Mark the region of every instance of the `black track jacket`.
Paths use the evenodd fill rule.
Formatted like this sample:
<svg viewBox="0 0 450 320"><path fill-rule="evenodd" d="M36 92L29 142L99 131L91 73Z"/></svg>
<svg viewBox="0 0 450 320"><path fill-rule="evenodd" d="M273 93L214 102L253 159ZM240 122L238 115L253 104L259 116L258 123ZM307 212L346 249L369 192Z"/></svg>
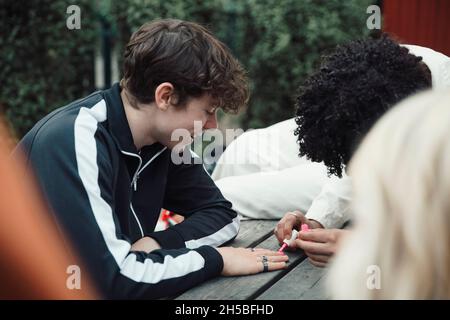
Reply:
<svg viewBox="0 0 450 320"><path fill-rule="evenodd" d="M174 164L171 159L170 150L158 143L136 150L120 96L120 86L116 84L110 89L96 92L82 99L56 110L38 122L19 144L36 174L40 186L58 221L69 235L100 292L107 298L157 298L175 294L219 274L223 267L222 257L214 248L234 238L239 230L239 219L201 164ZM187 217L185 221L164 231L153 232L162 207ZM130 251L131 244L144 236L150 236L159 242L162 249L148 253Z"/></svg>

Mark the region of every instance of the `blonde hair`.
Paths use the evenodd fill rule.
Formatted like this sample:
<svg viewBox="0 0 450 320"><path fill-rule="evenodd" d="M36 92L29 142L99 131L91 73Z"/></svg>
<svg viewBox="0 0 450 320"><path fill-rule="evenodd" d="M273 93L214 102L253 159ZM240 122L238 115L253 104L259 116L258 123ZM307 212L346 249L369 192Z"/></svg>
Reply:
<svg viewBox="0 0 450 320"><path fill-rule="evenodd" d="M343 299L450 299L450 91L437 92L431 91L409 98L387 113L374 127L366 137L350 163L349 170L353 185L355 226L350 235L343 240L341 248L332 264L328 277L328 287L333 298ZM368 284L374 275L380 277L380 289L374 288ZM371 274L372 270L378 270L380 274Z"/></svg>

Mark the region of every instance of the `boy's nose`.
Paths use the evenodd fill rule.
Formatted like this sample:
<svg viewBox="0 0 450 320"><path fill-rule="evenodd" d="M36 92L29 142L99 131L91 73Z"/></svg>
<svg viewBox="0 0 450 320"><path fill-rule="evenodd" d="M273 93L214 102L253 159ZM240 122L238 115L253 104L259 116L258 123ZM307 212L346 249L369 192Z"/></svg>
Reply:
<svg viewBox="0 0 450 320"><path fill-rule="evenodd" d="M204 126L204 130L211 129L217 129L218 125L217 124L217 117L215 112L214 115L209 116L207 121Z"/></svg>

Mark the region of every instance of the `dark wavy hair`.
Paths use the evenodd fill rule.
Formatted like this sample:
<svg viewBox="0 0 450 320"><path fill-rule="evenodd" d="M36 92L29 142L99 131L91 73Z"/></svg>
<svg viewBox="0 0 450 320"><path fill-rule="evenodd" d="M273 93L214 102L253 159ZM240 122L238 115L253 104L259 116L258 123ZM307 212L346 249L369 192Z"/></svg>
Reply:
<svg viewBox="0 0 450 320"><path fill-rule="evenodd" d="M316 73L309 77L299 89L299 94L296 100L296 122L298 126L295 132L297 136L300 150L299 155L304 156L315 162L323 162L327 167L329 175L336 175L342 178L342 173L349 161L357 145L372 126L389 108L404 98L420 90L431 87L431 73L420 57L410 54L408 50L384 34L376 38L354 41L338 47L332 54L324 58L320 68Z"/></svg>
<svg viewBox="0 0 450 320"><path fill-rule="evenodd" d="M210 94L215 101L216 106L222 108L225 112L237 113L248 101L249 96L248 83L246 72L224 44L214 37L210 31L201 25L191 22L173 19L162 19L153 21L142 26L133 34L125 49L123 66L124 76L121 82L121 86L127 89L134 99L141 103L150 103L154 101L154 93L157 86L164 82L170 82L174 87L177 98L177 104L182 104L190 97L198 97L205 93Z"/></svg>

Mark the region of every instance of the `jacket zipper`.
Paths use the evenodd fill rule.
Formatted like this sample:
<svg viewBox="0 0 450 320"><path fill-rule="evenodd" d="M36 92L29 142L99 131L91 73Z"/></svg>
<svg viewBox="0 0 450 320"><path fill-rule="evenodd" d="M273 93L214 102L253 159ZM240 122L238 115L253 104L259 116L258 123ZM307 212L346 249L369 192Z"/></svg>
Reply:
<svg viewBox="0 0 450 320"><path fill-rule="evenodd" d="M139 160L139 164L136 170L131 183L131 187L133 187L135 192L137 189L137 178L139 170L142 164L142 159L139 155L132 153L126 152L121 150L122 153L129 156L137 157ZM144 237L144 233L140 222L132 206L132 202L130 200L130 208L135 219L138 225L142 237Z"/></svg>
<svg viewBox="0 0 450 320"><path fill-rule="evenodd" d="M137 180L139 179L139 175L152 161L164 151L168 148L166 147L165 147L156 154L141 168L142 164L142 158L138 155L133 153L129 153L124 151L120 151L124 154L131 156L137 157L139 160L139 164L136 170L131 183L131 187L136 191L137 191ZM143 229L130 200L130 207L141 233L141 236L144 237L144 234Z"/></svg>
<svg viewBox="0 0 450 320"><path fill-rule="evenodd" d="M144 237L144 234L143 229L137 216L135 212L131 202L130 203L130 207L133 214L135 218L139 228L140 229L141 237Z"/></svg>

